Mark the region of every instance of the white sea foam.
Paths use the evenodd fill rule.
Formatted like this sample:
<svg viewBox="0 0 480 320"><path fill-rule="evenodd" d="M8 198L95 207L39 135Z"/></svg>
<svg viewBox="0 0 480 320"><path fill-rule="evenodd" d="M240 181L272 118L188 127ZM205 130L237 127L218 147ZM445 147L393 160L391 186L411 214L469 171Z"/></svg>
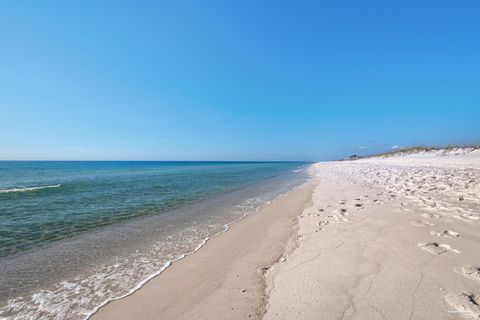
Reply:
<svg viewBox="0 0 480 320"><path fill-rule="evenodd" d="M145 279L140 282L127 293L121 296L109 299L105 301L101 304L95 307L92 311L87 314L85 319L87 320L97 313L100 308L113 301L122 299L134 293L140 289L148 282L152 279L159 275L173 263L182 259L196 252L202 248L210 240L228 231L231 225L245 218L249 215L253 213L258 213L263 206L270 204L276 201L284 196L288 193L298 188L297 186L277 196L270 201L266 201L261 204L256 206L254 210L246 212L239 217L232 221L223 225L223 230L222 230L211 236L202 239L195 249L185 254L181 255L175 259L166 262L162 268L146 277Z"/></svg>
<svg viewBox="0 0 480 320"><path fill-rule="evenodd" d="M202 248L209 240L214 238L228 231L231 225L245 218L252 213L259 212L261 208L265 205L270 204L275 201L286 195L286 193L290 192L297 188L296 186L289 191L279 195L271 201L267 201L260 205L256 206L255 210L245 213L238 218L230 222L223 225L223 230L222 230L211 236L202 239L195 249L187 253L181 255L175 259L166 262L163 267L159 270L149 275L143 280L125 294L114 298L110 298L106 300L102 303L97 306L86 315L85 319L87 320L97 313L100 308L113 301L122 299L131 295L140 289L148 282L159 275L173 263L182 259L196 252Z"/></svg>
<svg viewBox="0 0 480 320"><path fill-rule="evenodd" d="M286 191L272 199L263 199L259 198L247 199L240 207L231 209L239 213L230 222L220 225L203 225L199 230L198 226L192 227L179 234L177 239L171 238L166 242L156 243L149 251L133 253L129 258L118 259L115 264L99 266L94 273L86 277L79 277L59 283L51 289L38 291L29 297L20 297L9 300L7 305L0 308L0 319L63 319L67 318L74 319L88 319L102 307L112 301L124 298L132 294L141 288L149 281L160 274L173 263L197 251L211 239L229 230L230 225L246 217L251 213L259 211L262 206L275 201L285 195L288 191ZM294 187L289 190L297 189Z"/></svg>
<svg viewBox="0 0 480 320"><path fill-rule="evenodd" d="M57 188L61 186L61 184L56 184L54 185L38 186L30 187L18 188L4 189L0 189L0 193L5 193L24 192L40 190L44 189Z"/></svg>

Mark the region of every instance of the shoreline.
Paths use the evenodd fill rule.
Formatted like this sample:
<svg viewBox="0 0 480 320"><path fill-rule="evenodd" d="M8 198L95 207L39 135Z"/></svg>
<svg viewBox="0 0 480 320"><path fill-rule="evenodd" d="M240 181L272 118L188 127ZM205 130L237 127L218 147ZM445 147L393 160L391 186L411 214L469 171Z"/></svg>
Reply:
<svg viewBox="0 0 480 320"><path fill-rule="evenodd" d="M87 319L101 307L113 301L124 298L143 287L145 283L157 276L170 266L172 261L177 261L199 250L206 242L227 231L231 224L256 212L262 207L294 189L308 179L306 172L307 166L302 166L303 170L293 171L288 166L262 166L262 172L255 172L257 167L242 167L240 172L246 172L250 175L237 180L251 180L255 177L266 176L259 181L250 181L216 194L154 216L147 216L99 228L92 232L86 232L41 248L37 251L26 251L1 260L2 275L0 281L3 287L12 289L2 292L2 306L0 314L7 318L23 317L28 318L58 318ZM38 274L44 275L42 283L29 281L36 278ZM225 173L234 172L238 167L232 167ZM294 169L299 167L293 164Z"/></svg>
<svg viewBox="0 0 480 320"><path fill-rule="evenodd" d="M105 302L88 315L88 319L262 319L266 320L293 319L433 319L449 319L454 313L471 318L480 317L480 297L476 285L480 279L478 243L480 227L480 153L476 151L465 154L440 155L435 152L386 158L373 158L350 161L318 162L304 169L309 176L307 180L269 201L261 203L242 216L224 225L223 230L204 240L192 251L166 263L160 270L137 285L127 294Z"/></svg>
<svg viewBox="0 0 480 320"><path fill-rule="evenodd" d="M270 230L269 236L274 236L278 240L265 242L265 235L263 246L269 247L266 251L275 250L275 254L268 257L263 254L257 254L254 264L257 268L243 265L240 269L244 273L250 274L244 279L239 281L238 285L244 287L258 286L254 292L248 293L255 296L254 303L248 299L237 308L233 307L229 310L234 318L244 318L246 314L239 314L238 309L250 309L249 318L260 319L265 311L266 302L265 291L266 286L264 275L260 271L275 264L286 251L291 241L295 236L296 220L310 201L313 188L312 178L308 177L307 181L281 195L275 199L258 207L256 211L247 213L243 216L225 225L226 229L207 239L193 251L169 263L160 271L143 282L128 294L107 302L99 307L86 318L89 319L106 319L113 318L117 319L154 318L164 314L165 309L170 309L170 313L176 313L175 309L187 310L197 304L198 300L203 300L205 292L187 283L197 272L205 272L210 267L208 262L204 261L197 266L199 270L190 268L199 255L211 255L214 251L227 252L233 247L238 249L242 243L250 242L251 247L255 252L255 246L249 238L253 237L262 238L261 234L264 230L256 226L256 230L252 232L249 228L256 223ZM170 283L177 273L184 273L184 279L175 279L183 282L183 286L190 290L199 291L194 300L180 306L176 303L157 306L153 309L162 309L162 313L140 307L146 304L145 296L155 299L155 295L151 295L146 291L154 291L161 296L168 294L169 289L175 289L177 286L163 286L163 282ZM239 267L241 259L233 258L229 261L214 261L223 265L222 270L226 270L226 267ZM289 211L279 218L276 214L289 206ZM220 282L234 281L239 275L230 278L223 274L225 278ZM210 274L210 280L218 283L219 279L217 275ZM244 255L252 254L251 250L243 250ZM208 311L205 320L213 315ZM212 248L215 246L219 246L221 242L222 249ZM281 227L282 231L276 230L274 226ZM244 294L248 290L242 289L240 293ZM138 301L137 296L142 296L142 301ZM210 288L210 294L214 294L214 289ZM305 170L310 171L311 166ZM194 318L198 318L197 312ZM234 237L236 242L231 241ZM235 234L230 234L233 230Z"/></svg>

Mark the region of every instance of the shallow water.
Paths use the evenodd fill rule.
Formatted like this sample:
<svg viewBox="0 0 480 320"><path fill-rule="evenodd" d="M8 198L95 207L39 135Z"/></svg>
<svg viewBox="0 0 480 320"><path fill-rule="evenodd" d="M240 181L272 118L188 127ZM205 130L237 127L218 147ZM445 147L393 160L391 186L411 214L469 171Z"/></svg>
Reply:
<svg viewBox="0 0 480 320"><path fill-rule="evenodd" d="M106 302L132 292L175 260L198 249L208 238L226 230L226 226L303 182L306 178L302 163L140 162L0 162L0 256L0 316L9 318L84 319Z"/></svg>

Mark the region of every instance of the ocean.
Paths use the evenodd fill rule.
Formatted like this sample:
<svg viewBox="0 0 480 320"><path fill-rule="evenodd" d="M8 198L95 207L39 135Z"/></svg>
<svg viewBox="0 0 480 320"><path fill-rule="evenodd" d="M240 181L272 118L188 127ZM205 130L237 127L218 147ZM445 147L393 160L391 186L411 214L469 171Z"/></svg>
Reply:
<svg viewBox="0 0 480 320"><path fill-rule="evenodd" d="M104 304L132 293L153 277L159 274L173 262L199 249L209 239L227 230L229 225L299 185L307 179L306 163L280 162L217 162L95 161L0 161L0 318L15 319L86 319Z"/></svg>

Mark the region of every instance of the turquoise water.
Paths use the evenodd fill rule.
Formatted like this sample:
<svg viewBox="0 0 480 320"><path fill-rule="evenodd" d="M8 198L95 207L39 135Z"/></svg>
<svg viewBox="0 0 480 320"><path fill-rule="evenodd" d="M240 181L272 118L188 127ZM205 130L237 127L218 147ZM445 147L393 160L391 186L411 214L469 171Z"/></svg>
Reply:
<svg viewBox="0 0 480 320"><path fill-rule="evenodd" d="M229 224L291 189L305 180L304 163L225 162L37 162L0 161L0 274L0 317L15 319L86 319L101 305L135 290L151 277L159 273L172 262L196 250L209 238L224 231Z"/></svg>
<svg viewBox="0 0 480 320"><path fill-rule="evenodd" d="M298 166L292 163L240 163L186 162L0 162L0 256L8 255L54 241L66 238L92 229L143 216L157 214L168 209L220 192L226 191L279 174L284 170Z"/></svg>

